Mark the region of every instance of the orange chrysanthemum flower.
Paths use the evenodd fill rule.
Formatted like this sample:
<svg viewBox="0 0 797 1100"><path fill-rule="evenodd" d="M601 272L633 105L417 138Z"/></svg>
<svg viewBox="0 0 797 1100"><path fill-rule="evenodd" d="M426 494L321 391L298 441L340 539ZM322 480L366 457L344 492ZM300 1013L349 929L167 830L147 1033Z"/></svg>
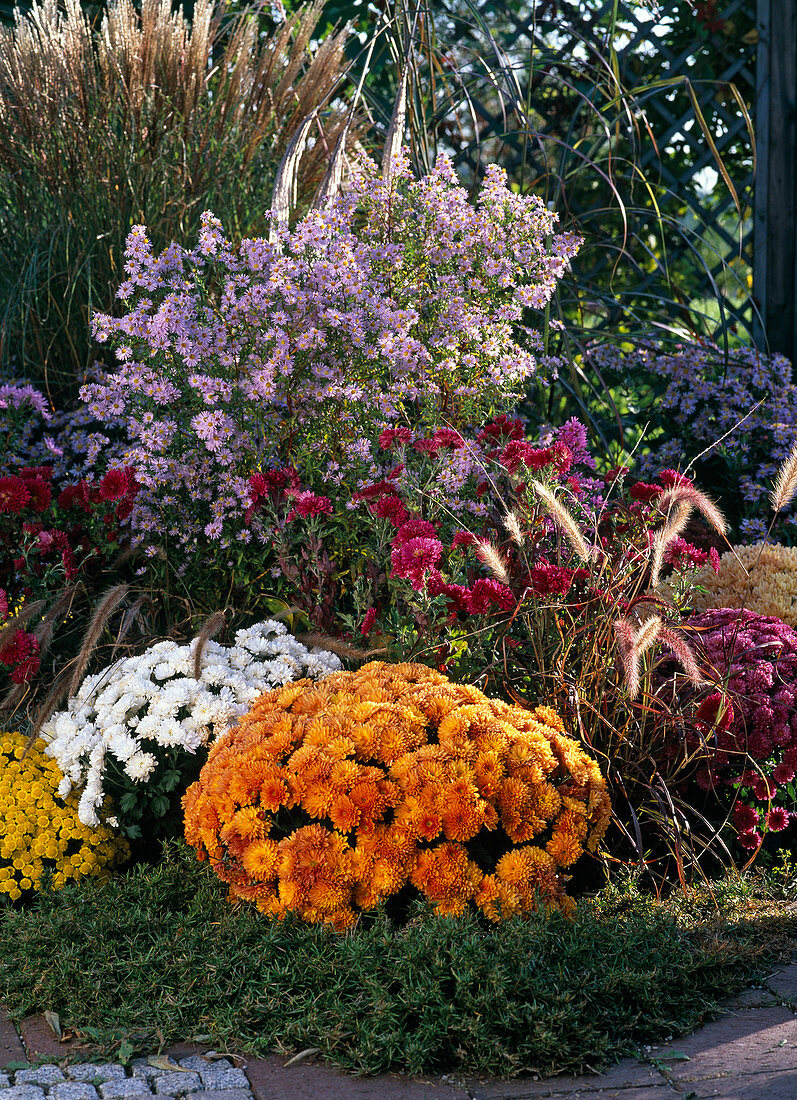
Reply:
<svg viewBox="0 0 797 1100"><path fill-rule="evenodd" d="M607 826L611 807L597 764L564 734L560 718L546 706L529 712L486 697L474 687L454 684L425 666L374 662L353 673L334 673L321 682L297 681L261 697L242 721L214 744L200 776L184 797L186 839L229 886L231 897L255 903L262 913L278 919L293 911L309 922L323 922L341 931L351 927L358 915L412 885L443 915L457 915L472 903L491 921L528 912L540 903L568 913L573 909L561 872L587 851L594 851Z"/></svg>

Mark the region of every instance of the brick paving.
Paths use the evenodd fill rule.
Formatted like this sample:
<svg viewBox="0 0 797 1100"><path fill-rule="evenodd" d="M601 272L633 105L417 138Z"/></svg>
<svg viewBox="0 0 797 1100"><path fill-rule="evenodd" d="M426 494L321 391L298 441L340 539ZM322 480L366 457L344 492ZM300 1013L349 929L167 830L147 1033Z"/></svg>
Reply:
<svg viewBox="0 0 797 1100"><path fill-rule="evenodd" d="M89 1061L91 1051L69 1040L60 1043L42 1016L23 1021L18 1031L0 1009L0 1100L278 1100L568 1100L669 1100L797 1100L797 951L790 962L776 970L764 983L727 1002L722 1015L693 1033L642 1051L638 1060L627 1059L599 1075L499 1081L448 1076L412 1080L395 1075L355 1078L309 1058L287 1065L291 1058L274 1056L248 1060L220 1057L196 1045L180 1044L154 1059L136 1058L127 1066Z"/></svg>

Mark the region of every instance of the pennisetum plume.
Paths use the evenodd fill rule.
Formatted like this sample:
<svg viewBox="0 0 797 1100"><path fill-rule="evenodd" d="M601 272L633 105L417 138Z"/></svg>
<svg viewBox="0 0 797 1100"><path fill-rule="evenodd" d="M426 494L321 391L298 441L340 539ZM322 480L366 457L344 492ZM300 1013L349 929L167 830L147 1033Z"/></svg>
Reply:
<svg viewBox="0 0 797 1100"><path fill-rule="evenodd" d="M776 514L788 507L797 492L797 442L796 440L789 454L782 464L776 477L770 497L773 510Z"/></svg>

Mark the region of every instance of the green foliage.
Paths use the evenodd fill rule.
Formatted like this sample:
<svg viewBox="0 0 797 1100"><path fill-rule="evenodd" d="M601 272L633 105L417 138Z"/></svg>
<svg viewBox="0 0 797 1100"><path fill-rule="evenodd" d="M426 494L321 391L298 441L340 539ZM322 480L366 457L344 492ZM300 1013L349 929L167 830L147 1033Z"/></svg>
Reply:
<svg viewBox="0 0 797 1100"><path fill-rule="evenodd" d="M2 914L3 955L0 959L0 995L14 1017L45 1008L109 1047L151 1042L157 1028L167 1042L208 1031L218 1041L260 1053L320 1046L324 1058L346 1069L375 1074L389 1069L420 1073L444 1068L509 1076L523 1071L578 1072L632 1052L636 1046L693 1027L713 1011L718 999L739 989L787 948L797 928L794 915L783 911L755 920L756 905L746 884L734 879L715 895L675 895L665 904L646 898L629 882L582 904L573 922L539 915L489 928L476 918L438 919L419 909L403 928L380 915L343 937L293 922L266 921L248 908L231 909L220 886L177 845L157 868L138 867L104 885L69 889L40 897L30 909Z"/></svg>

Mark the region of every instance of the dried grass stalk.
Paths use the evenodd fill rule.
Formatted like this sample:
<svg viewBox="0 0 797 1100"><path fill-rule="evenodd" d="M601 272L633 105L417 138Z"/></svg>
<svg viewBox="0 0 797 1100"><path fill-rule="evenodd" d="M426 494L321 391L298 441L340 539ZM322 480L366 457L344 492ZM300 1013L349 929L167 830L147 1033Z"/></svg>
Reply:
<svg viewBox="0 0 797 1100"><path fill-rule="evenodd" d="M479 560L483 562L497 579L505 584L509 583L509 576L506 561L495 546L485 539L477 539L474 545L474 551Z"/></svg>
<svg viewBox="0 0 797 1100"><path fill-rule="evenodd" d="M28 752L38 737L44 725L55 711L61 701L68 695L73 694L70 685L70 669L67 667L57 676L38 713L33 723L31 735L26 743L25 752Z"/></svg>
<svg viewBox="0 0 797 1100"><path fill-rule="evenodd" d="M316 647L330 651L343 658L354 660L367 660L387 653L387 647L364 649L350 645L342 640L317 632L296 635L298 641L308 647Z"/></svg>
<svg viewBox="0 0 797 1100"><path fill-rule="evenodd" d="M391 177L393 162L400 152L402 146L406 122L407 100L407 93L409 66L405 63L403 67L396 98L385 142L382 161L382 173L385 180L389 181Z"/></svg>
<svg viewBox="0 0 797 1100"><path fill-rule="evenodd" d="M12 639L16 631L23 629L28 622L42 612L45 607L45 601L39 600L29 604L25 605L0 628L0 650Z"/></svg>
<svg viewBox="0 0 797 1100"><path fill-rule="evenodd" d="M76 583L63 589L33 632L39 644L39 657L43 657L48 651L53 639L56 624L58 620L68 614L79 588Z"/></svg>
<svg viewBox="0 0 797 1100"><path fill-rule="evenodd" d="M96 604L79 652L75 662L74 670L68 688L70 696L75 694L80 684L91 656L110 616L125 597L129 591L129 584L123 583L114 586L101 597Z"/></svg>
<svg viewBox="0 0 797 1100"><path fill-rule="evenodd" d="M553 492L540 482L532 480L531 484L551 517L560 529L573 549L583 562L591 561L591 551L575 519L565 506L557 499Z"/></svg>
<svg viewBox="0 0 797 1100"><path fill-rule="evenodd" d="M727 530L726 520L715 503L703 493L694 486L688 483L681 483L673 486L663 492L657 499L656 503L659 510L663 514L667 515L672 507L678 505L682 502L688 502L693 508L701 513L709 524L720 534L724 536Z"/></svg>
<svg viewBox="0 0 797 1100"><path fill-rule="evenodd" d="M659 633L660 640L668 646L675 655L687 674L691 682L696 686L700 686L708 682L700 668L693 650L682 636L675 631L668 627L662 627Z"/></svg>
<svg viewBox="0 0 797 1100"><path fill-rule="evenodd" d="M668 515L665 524L654 534L651 545L653 552L651 567L650 587L654 589L658 585L667 547L682 533L686 526L693 509L691 503L687 500L679 500L672 511Z"/></svg>
<svg viewBox="0 0 797 1100"><path fill-rule="evenodd" d="M193 673L194 680L199 680L201 675L202 661L207 642L215 636L225 625L226 620L223 612L217 611L210 616L201 627L196 639L194 654Z"/></svg>
<svg viewBox="0 0 797 1100"><path fill-rule="evenodd" d="M503 525L513 542L518 546L522 546L524 541L524 535L516 512L512 511L507 511L503 518Z"/></svg>

